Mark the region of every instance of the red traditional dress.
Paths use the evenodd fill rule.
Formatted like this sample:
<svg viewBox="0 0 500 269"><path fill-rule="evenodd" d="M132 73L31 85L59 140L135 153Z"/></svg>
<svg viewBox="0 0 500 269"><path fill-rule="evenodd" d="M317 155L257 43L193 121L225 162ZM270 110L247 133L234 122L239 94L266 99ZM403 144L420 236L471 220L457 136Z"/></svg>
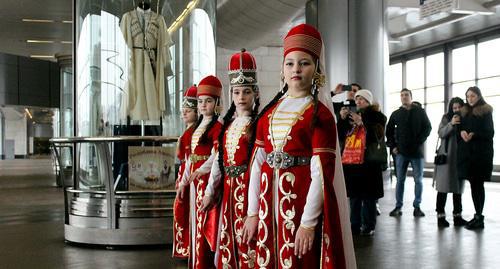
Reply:
<svg viewBox="0 0 500 269"><path fill-rule="evenodd" d="M318 125L312 130L311 125L314 107L311 96L300 98L285 97L265 113L258 123L251 175L248 215L253 215L258 212L259 218L257 240L257 264L261 268L346 268L340 223L339 209L333 188L335 169L336 128L334 118L329 109L319 102L317 116ZM315 230L313 249L300 259L294 255L295 234L300 226Z"/></svg>
<svg viewBox="0 0 500 269"><path fill-rule="evenodd" d="M182 200L181 198L176 197L173 210L174 214L173 229L173 257L182 258L189 258L189 208L189 192L187 191ZM179 169L178 178L176 182L176 189L178 188L186 167L186 161L189 157L191 153L191 140L194 129L195 128L189 127L178 140L177 150L176 154L181 163Z"/></svg>
<svg viewBox="0 0 500 269"><path fill-rule="evenodd" d="M189 193L187 190L183 198L176 197L173 210L174 214L173 227L173 257L182 258L189 258L189 247L190 243L189 236ZM179 169L178 176L176 182L176 189L178 188L186 167L186 163L191 153L191 141L194 130L193 126L189 126L179 139L177 146L176 154L181 163ZM182 107L185 108L196 109L197 103L196 97L197 91L196 84L187 90L184 95Z"/></svg>
<svg viewBox="0 0 500 269"><path fill-rule="evenodd" d="M202 202L207 186L211 168L214 161L218 144L218 136L222 125L218 121L207 131L207 141L200 141L201 136L205 133L207 127L212 119L212 117L204 117L200 124L193 133L191 141L191 153L181 182L182 186L190 185L190 233L191 237L190 258L190 263L194 269L215 268L214 259L216 248L219 223L219 207L214 207L207 212L201 211ZM220 81L215 76L208 76L199 82L197 96L208 95L217 99L220 95L222 88ZM189 175L195 171L207 173L190 183L189 182Z"/></svg>
<svg viewBox="0 0 500 269"><path fill-rule="evenodd" d="M249 146L248 136L246 133L247 128L251 120L248 116L236 117L226 131L223 140L224 146L223 159L225 170L223 181L223 196L221 204L221 221L219 235L219 245L217 261L217 268L254 268L255 264L255 244L249 245L242 241L242 232L244 223L244 219L247 213L248 203L248 198L249 174L248 167L249 159L247 150ZM209 185L207 189L207 195L213 195L214 191L214 186L220 185L220 170L217 162L213 163Z"/></svg>

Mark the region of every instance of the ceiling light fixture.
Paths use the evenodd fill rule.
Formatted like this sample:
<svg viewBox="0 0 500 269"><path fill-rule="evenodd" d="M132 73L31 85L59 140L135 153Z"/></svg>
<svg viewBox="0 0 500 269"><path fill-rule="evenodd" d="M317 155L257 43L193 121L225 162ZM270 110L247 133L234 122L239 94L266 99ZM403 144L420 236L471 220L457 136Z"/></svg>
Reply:
<svg viewBox="0 0 500 269"><path fill-rule="evenodd" d="M29 40L29 39L25 41L28 43L37 43L50 44L54 43L54 41L48 40Z"/></svg>
<svg viewBox="0 0 500 269"><path fill-rule="evenodd" d="M27 107L26 109L25 107L25 111L30 118L31 119L33 119L32 115Z"/></svg>
<svg viewBox="0 0 500 269"><path fill-rule="evenodd" d="M31 58L36 58L47 59L51 59L56 57L53 55L30 55Z"/></svg>
<svg viewBox="0 0 500 269"><path fill-rule="evenodd" d="M54 20L40 19L22 19L23 22L27 22L40 23L52 23L56 22Z"/></svg>
<svg viewBox="0 0 500 269"><path fill-rule="evenodd" d="M168 29L169 34L171 34L183 23L186 18L198 4L199 0L191 0L178 18L174 21Z"/></svg>
<svg viewBox="0 0 500 269"><path fill-rule="evenodd" d="M60 41L61 44L72 44L72 41Z"/></svg>
<svg viewBox="0 0 500 269"><path fill-rule="evenodd" d="M63 20L62 23L70 24L74 23L70 20Z"/></svg>

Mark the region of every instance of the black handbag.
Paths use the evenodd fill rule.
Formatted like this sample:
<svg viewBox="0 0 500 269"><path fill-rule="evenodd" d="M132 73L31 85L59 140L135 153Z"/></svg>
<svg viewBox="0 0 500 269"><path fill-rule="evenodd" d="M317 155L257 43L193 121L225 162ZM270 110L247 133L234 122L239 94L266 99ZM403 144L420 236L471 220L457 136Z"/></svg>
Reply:
<svg viewBox="0 0 500 269"><path fill-rule="evenodd" d="M376 132L375 131L375 136L377 140L377 142L368 144L366 147L365 156L365 160L366 162L382 164L387 164L388 155L387 153L387 149L384 137L383 135L381 139L380 140L377 136Z"/></svg>
<svg viewBox="0 0 500 269"><path fill-rule="evenodd" d="M444 140L445 145L444 146L444 152L440 152L439 150L442 146L443 145L439 146L438 148L439 142L440 140L442 145L443 142L444 141L440 138L438 138L438 140L436 143L436 155L434 159L434 164L437 165L443 165L447 163L447 147L448 145L447 140Z"/></svg>

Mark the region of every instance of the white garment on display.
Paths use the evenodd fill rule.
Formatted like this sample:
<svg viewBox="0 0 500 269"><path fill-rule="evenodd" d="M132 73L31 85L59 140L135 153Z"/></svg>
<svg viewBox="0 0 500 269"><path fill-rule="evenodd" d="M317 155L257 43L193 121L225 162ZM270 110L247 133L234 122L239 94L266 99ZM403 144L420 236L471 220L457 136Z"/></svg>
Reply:
<svg viewBox="0 0 500 269"><path fill-rule="evenodd" d="M126 43L130 50L130 60L128 81L125 88L126 93L122 101L122 112L124 116L130 116L131 120L158 120L162 116L166 109L166 76L173 74L170 65L171 57L169 48L173 43L168 32L164 18L148 9L147 11L137 8L124 14L120 23L120 27Z"/></svg>

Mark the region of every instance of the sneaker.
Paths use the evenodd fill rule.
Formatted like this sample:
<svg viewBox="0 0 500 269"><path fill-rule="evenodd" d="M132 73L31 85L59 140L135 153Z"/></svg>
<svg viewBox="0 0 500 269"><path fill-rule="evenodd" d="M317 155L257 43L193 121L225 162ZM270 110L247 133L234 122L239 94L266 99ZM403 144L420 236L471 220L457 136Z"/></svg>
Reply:
<svg viewBox="0 0 500 269"><path fill-rule="evenodd" d="M450 225L449 223L444 216L442 217L438 217L438 219L437 223L438 227L442 228L449 227Z"/></svg>
<svg viewBox="0 0 500 269"><path fill-rule="evenodd" d="M455 215L453 219L454 225L455 226L463 226L467 225L468 222L467 221L463 219L461 215L456 215L456 217Z"/></svg>
<svg viewBox="0 0 500 269"><path fill-rule="evenodd" d="M480 215L475 215L473 219L466 224L465 228L470 230L483 229L484 227L484 216Z"/></svg>
<svg viewBox="0 0 500 269"><path fill-rule="evenodd" d="M419 207L416 207L413 212L413 216L416 217L423 217L425 216L424 211L423 213Z"/></svg>
<svg viewBox="0 0 500 269"><path fill-rule="evenodd" d="M402 214L401 208L400 207L396 207L396 208L392 210L389 214L389 216L394 217L401 216Z"/></svg>

